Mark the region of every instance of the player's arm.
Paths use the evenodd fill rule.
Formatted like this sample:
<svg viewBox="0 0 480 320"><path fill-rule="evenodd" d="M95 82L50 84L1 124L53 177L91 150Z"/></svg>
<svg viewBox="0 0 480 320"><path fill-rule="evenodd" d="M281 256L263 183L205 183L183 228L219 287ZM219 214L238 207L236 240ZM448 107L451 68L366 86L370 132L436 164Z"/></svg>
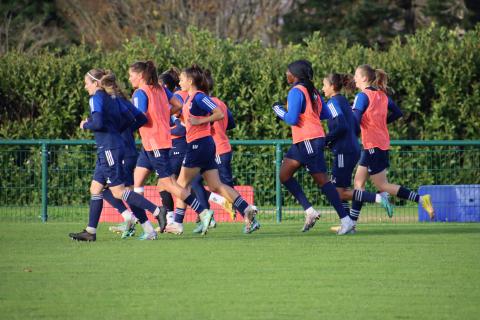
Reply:
<svg viewBox="0 0 480 320"><path fill-rule="evenodd" d="M236 126L233 116L233 115L229 109L227 107L227 115L228 119L227 126L226 130L230 130L235 128Z"/></svg>
<svg viewBox="0 0 480 320"><path fill-rule="evenodd" d="M197 118L192 117L187 120L193 125L198 125L203 124L208 122L212 122L220 120L224 118L224 114L209 97L203 94L197 94L195 97L195 101L198 107L203 110L210 113L211 115L207 117Z"/></svg>
<svg viewBox="0 0 480 320"><path fill-rule="evenodd" d="M324 100L322 96L320 96L320 99L322 103L322 106L325 106L321 109L320 116L320 120L332 119L332 115L328 108L328 107Z"/></svg>
<svg viewBox="0 0 480 320"><path fill-rule="evenodd" d="M88 119L81 122L80 127L83 129L95 131L101 131L103 128L103 101L100 97L96 96L91 96L89 102L91 113L91 115Z"/></svg>
<svg viewBox="0 0 480 320"><path fill-rule="evenodd" d="M147 112L148 108L148 98L146 94L143 90L139 89L135 91L132 98L134 106L140 111L145 114Z"/></svg>
<svg viewBox="0 0 480 320"><path fill-rule="evenodd" d="M387 124L389 124L395 121L403 116L403 112L401 110L389 96L388 99L388 106L389 114L387 117Z"/></svg>
<svg viewBox="0 0 480 320"><path fill-rule="evenodd" d="M181 123L181 120L172 115L170 121L171 130L171 134L177 136L183 136L186 134L186 130L185 126Z"/></svg>
<svg viewBox="0 0 480 320"><path fill-rule="evenodd" d="M133 117L133 119L129 127L134 131L146 124L148 120L144 113L140 111L129 101L127 100L122 100L126 109Z"/></svg>
<svg viewBox="0 0 480 320"><path fill-rule="evenodd" d="M327 105L327 109L329 113L332 124L332 130L327 133L325 142L327 146L328 145L340 139L344 136L347 131L347 122L343 113L335 100L331 100Z"/></svg>
<svg viewBox="0 0 480 320"><path fill-rule="evenodd" d="M365 93L361 92L356 95L352 108L356 126L355 129L357 135L361 134L360 133L360 127L361 121L363 114L366 110L369 104L369 100L367 95Z"/></svg>
<svg viewBox="0 0 480 320"><path fill-rule="evenodd" d="M175 114L181 110L183 105L183 102L180 96L176 94L173 94L168 88L164 88L168 100L171 106L170 113L171 115Z"/></svg>
<svg viewBox="0 0 480 320"><path fill-rule="evenodd" d="M294 88L289 91L287 99L288 107L288 112L280 103L276 103L271 107L277 116L279 118L287 123L287 124L292 126L298 123L299 116L301 112L305 107L306 103L305 98L302 92L298 88Z"/></svg>

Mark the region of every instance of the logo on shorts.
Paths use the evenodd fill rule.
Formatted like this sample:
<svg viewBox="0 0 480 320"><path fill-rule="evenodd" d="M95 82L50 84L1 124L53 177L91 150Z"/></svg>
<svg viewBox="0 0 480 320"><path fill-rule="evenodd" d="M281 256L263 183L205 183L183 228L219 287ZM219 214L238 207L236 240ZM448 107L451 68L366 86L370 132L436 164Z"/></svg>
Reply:
<svg viewBox="0 0 480 320"><path fill-rule="evenodd" d="M179 153L181 152L175 152L172 154L177 155L181 154Z"/></svg>
<svg viewBox="0 0 480 320"><path fill-rule="evenodd" d="M106 182L109 184L111 183L110 177L109 179L108 177Z"/></svg>
<svg viewBox="0 0 480 320"><path fill-rule="evenodd" d="M198 149L198 145L192 145L192 149L194 150Z"/></svg>

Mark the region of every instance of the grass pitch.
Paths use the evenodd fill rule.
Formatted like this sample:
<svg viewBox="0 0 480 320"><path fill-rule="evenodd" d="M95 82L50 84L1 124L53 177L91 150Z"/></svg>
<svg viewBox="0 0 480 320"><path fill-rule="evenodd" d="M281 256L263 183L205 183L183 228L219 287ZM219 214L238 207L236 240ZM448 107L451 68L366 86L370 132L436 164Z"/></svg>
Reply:
<svg viewBox="0 0 480 320"><path fill-rule="evenodd" d="M327 231L330 225L321 223L308 233L300 234L301 222L266 223L258 233L243 236L241 224L222 224L205 237L191 234L193 224L188 224L184 236L162 235L158 241L121 240L104 225L100 226L96 243L76 243L66 237L69 232L82 230L83 223L6 223L0 224L0 314L2 319L328 319L477 319L480 309L480 224L451 224L361 225L356 235L339 237Z"/></svg>

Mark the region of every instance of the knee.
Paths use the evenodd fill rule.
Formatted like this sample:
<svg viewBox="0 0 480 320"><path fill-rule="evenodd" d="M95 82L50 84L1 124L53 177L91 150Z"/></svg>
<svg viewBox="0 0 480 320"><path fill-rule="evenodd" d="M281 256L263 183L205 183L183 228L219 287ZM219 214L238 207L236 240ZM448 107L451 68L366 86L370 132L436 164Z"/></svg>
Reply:
<svg viewBox="0 0 480 320"><path fill-rule="evenodd" d="M90 187L89 191L91 195L99 195L103 193L103 187L99 187L98 185L93 185L93 183Z"/></svg>
<svg viewBox="0 0 480 320"><path fill-rule="evenodd" d="M281 171L280 176L280 182L283 184L285 184L291 177L292 176L287 173L282 173Z"/></svg>
<svg viewBox="0 0 480 320"><path fill-rule="evenodd" d="M322 187L329 182L331 181L325 173L321 173L316 175L315 176L315 180L318 186Z"/></svg>
<svg viewBox="0 0 480 320"><path fill-rule="evenodd" d="M111 189L113 196L117 199L122 199L123 194L124 190L123 188L113 188L115 189Z"/></svg>
<svg viewBox="0 0 480 320"><path fill-rule="evenodd" d="M345 190L341 189L338 189L337 187L337 191L341 200L349 200L348 194Z"/></svg>
<svg viewBox="0 0 480 320"><path fill-rule="evenodd" d="M354 187L355 189L364 190L365 186L365 182L360 180L354 180Z"/></svg>
<svg viewBox="0 0 480 320"><path fill-rule="evenodd" d="M220 193L222 186L222 184L215 184L211 186L209 184L209 187L210 191L214 193Z"/></svg>
<svg viewBox="0 0 480 320"><path fill-rule="evenodd" d="M376 189L380 192L384 192L387 191L387 185L385 184L375 184Z"/></svg>

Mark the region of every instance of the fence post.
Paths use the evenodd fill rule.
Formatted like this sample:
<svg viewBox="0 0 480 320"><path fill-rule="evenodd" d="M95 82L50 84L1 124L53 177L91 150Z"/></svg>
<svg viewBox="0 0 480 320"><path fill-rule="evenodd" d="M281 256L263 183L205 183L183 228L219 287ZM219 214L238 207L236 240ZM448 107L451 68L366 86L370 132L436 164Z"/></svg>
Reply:
<svg viewBox="0 0 480 320"><path fill-rule="evenodd" d="M42 149L41 153L42 153L41 159L42 169L42 189L41 193L42 201L42 207L41 218L43 222L47 222L48 218L48 211L47 213L48 207L48 144L44 142L43 144L42 142Z"/></svg>
<svg viewBox="0 0 480 320"><path fill-rule="evenodd" d="M276 191L276 223L280 223L282 219L282 198L281 189L280 174L280 170L282 159L282 153L281 144L277 142L276 145L276 153L275 151L276 157L276 173L275 177Z"/></svg>

